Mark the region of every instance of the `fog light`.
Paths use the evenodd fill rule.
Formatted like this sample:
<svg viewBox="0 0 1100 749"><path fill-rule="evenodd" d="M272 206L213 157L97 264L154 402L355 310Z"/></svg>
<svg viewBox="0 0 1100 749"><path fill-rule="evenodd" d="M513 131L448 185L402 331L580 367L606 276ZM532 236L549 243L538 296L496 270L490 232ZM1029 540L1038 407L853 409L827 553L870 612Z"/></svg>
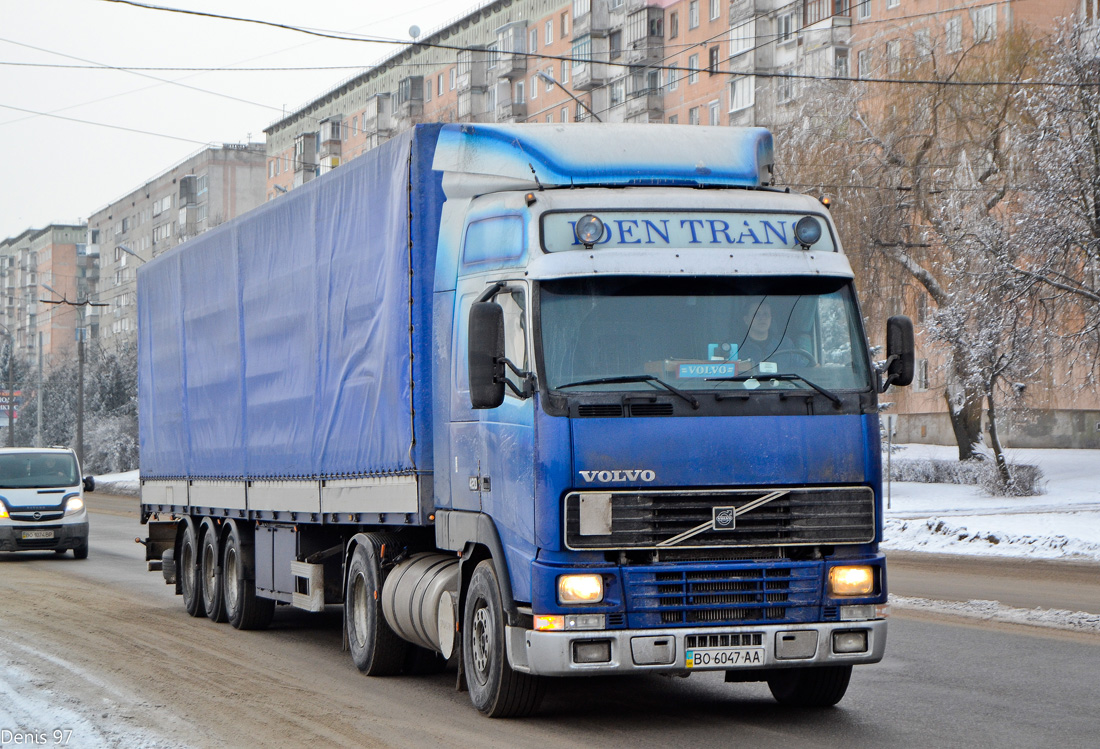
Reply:
<svg viewBox="0 0 1100 749"><path fill-rule="evenodd" d="M579 574L577 575L564 575L558 578L558 600L560 604L581 603L596 603L603 600L604 595L602 575L594 574Z"/></svg>
<svg viewBox="0 0 1100 749"><path fill-rule="evenodd" d="M563 630L565 627L565 617L561 615L536 615L534 618L534 629L540 631L546 631Z"/></svg>
<svg viewBox="0 0 1100 749"><path fill-rule="evenodd" d="M610 640L585 640L585 641L573 641L573 661L578 664L593 663L606 663L611 661L611 644Z"/></svg>
<svg viewBox="0 0 1100 749"><path fill-rule="evenodd" d="M830 569L829 576L829 588L832 595L837 596L851 596L868 595L873 593L875 584L874 577L874 569L870 566L838 566Z"/></svg>
<svg viewBox="0 0 1100 749"><path fill-rule="evenodd" d="M833 633L833 652L837 654L843 654L862 653L867 651L867 630L855 630L853 631L838 631Z"/></svg>
<svg viewBox="0 0 1100 749"><path fill-rule="evenodd" d="M605 628L606 617L602 614L587 614L585 615L567 615L565 618L565 629L570 630L600 630Z"/></svg>

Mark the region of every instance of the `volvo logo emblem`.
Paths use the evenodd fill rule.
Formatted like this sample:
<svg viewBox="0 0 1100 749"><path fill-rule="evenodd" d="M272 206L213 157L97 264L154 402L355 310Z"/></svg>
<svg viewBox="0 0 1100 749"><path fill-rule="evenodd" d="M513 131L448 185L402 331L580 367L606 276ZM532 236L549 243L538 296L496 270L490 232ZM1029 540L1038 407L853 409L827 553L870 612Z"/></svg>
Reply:
<svg viewBox="0 0 1100 749"><path fill-rule="evenodd" d="M712 529L718 531L732 530L736 528L736 507L713 507Z"/></svg>
<svg viewBox="0 0 1100 749"><path fill-rule="evenodd" d="M649 482L655 481L656 475L653 470L643 469L627 469L623 470L579 471L582 478L589 483L595 482L604 483Z"/></svg>
<svg viewBox="0 0 1100 749"><path fill-rule="evenodd" d="M37 511L33 513L33 516L34 520L40 520L42 517L42 513Z"/></svg>

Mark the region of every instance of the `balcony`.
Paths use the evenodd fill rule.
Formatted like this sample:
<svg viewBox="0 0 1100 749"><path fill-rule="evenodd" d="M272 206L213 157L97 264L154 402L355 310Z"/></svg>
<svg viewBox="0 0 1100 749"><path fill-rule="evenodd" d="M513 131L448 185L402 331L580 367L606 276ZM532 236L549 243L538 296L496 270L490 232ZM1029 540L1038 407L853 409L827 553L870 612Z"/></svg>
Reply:
<svg viewBox="0 0 1100 749"><path fill-rule="evenodd" d="M638 64L642 65L658 63L662 60L664 54L663 49L663 42L660 38L645 37L639 40L626 45L622 52L622 56L624 61L633 65Z"/></svg>
<svg viewBox="0 0 1100 749"><path fill-rule="evenodd" d="M607 4L593 2L591 12L573 19L572 38L575 40L584 36L605 37L610 31L611 27L609 10Z"/></svg>
<svg viewBox="0 0 1100 749"><path fill-rule="evenodd" d="M654 117L659 117L663 115L664 107L664 96L661 88L647 88L629 94L625 103L624 117L632 118L644 113Z"/></svg>
<svg viewBox="0 0 1100 749"><path fill-rule="evenodd" d="M510 54L506 53L501 55L493 71L498 78L512 80L524 77L526 74L528 66L528 58L524 55Z"/></svg>
<svg viewBox="0 0 1100 749"><path fill-rule="evenodd" d="M576 90L587 91L605 85L608 81L607 63L590 61L581 66L572 68L573 80L572 86Z"/></svg>
<svg viewBox="0 0 1100 749"><path fill-rule="evenodd" d="M498 103L496 111L496 118L497 122L514 122L526 120L527 115L527 103L524 101L505 101Z"/></svg>

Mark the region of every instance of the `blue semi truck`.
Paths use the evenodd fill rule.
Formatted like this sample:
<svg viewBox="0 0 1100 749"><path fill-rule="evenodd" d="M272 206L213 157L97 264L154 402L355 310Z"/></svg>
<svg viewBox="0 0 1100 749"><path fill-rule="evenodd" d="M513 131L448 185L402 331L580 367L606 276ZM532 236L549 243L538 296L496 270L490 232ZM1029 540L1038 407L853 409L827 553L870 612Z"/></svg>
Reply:
<svg viewBox="0 0 1100 749"><path fill-rule="evenodd" d="M913 378L912 326L906 318L890 318L885 363L872 363L848 263L829 213L819 200L771 186L772 136L764 129L610 125L420 125L334 171L141 266L138 278L142 522L148 523L147 558L182 597L187 612L246 629L267 626L278 604L316 611L342 603L347 647L360 670L373 677L452 664L479 711L497 718L535 711L548 676L724 671L727 681L764 681L783 704L833 705L844 695L853 665L880 661L887 637L877 393Z"/></svg>

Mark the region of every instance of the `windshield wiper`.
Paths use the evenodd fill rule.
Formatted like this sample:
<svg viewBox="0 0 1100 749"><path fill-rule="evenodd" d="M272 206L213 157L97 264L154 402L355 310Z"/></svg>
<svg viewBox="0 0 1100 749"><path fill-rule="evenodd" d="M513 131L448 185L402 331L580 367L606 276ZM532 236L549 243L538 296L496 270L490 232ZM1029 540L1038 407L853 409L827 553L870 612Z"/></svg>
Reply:
<svg viewBox="0 0 1100 749"><path fill-rule="evenodd" d="M632 375L589 379L558 386L553 389L560 389L599 384L613 384L643 382L651 382L661 386L690 403L693 408L697 410L700 406L699 401L693 396L667 383L654 375L645 374L643 375Z"/></svg>
<svg viewBox="0 0 1100 749"><path fill-rule="evenodd" d="M822 387L801 375L789 373L763 375L759 374L740 375L727 377L711 378L706 378L707 381L722 382L745 382L749 380L758 380L801 381L823 395L839 408L842 404L841 398L833 392Z"/></svg>

